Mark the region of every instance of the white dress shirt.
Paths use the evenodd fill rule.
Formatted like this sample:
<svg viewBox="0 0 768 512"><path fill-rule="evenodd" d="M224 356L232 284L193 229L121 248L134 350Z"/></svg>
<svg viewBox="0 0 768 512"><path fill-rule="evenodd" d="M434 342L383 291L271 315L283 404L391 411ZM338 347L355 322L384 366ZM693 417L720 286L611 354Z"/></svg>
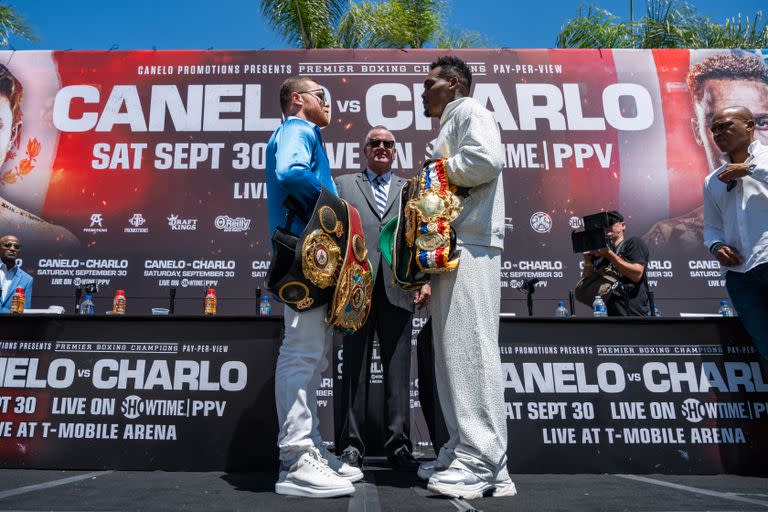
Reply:
<svg viewBox="0 0 768 512"><path fill-rule="evenodd" d="M722 269L744 273L759 265L768 262L768 147L755 140L748 147L749 156L744 163L750 164L750 174L736 181L737 185L729 192L726 184L717 179L717 175L725 169L725 164L706 177L704 184L704 242L707 248L711 248L715 243L723 243L735 248L743 257L742 264Z"/></svg>
<svg viewBox="0 0 768 512"><path fill-rule="evenodd" d="M8 269L5 263L0 264L0 284L2 288L2 295L0 295L0 300L5 300L9 291L10 286L12 281L15 276L16 269L15 264L12 269Z"/></svg>
<svg viewBox="0 0 768 512"><path fill-rule="evenodd" d="M392 173L391 170L386 172L381 175L381 185L387 198L389 197L389 191L391 180ZM373 182L379 175L366 167L365 172L371 186L372 192L374 192L374 187Z"/></svg>

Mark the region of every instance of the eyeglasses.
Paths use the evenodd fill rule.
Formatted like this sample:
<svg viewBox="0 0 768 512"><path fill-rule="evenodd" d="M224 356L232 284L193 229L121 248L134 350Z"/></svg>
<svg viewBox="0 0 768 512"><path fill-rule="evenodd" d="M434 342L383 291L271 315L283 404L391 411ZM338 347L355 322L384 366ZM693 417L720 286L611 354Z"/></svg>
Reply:
<svg viewBox="0 0 768 512"><path fill-rule="evenodd" d="M7 242L2 244L2 247L8 249L13 248L17 250L19 250L22 248L21 244L11 242Z"/></svg>
<svg viewBox="0 0 768 512"><path fill-rule="evenodd" d="M324 97L324 90L322 89L314 89L316 90L296 91L300 94L309 94L316 98L321 108L327 105L328 103ZM318 96L315 92L320 92L323 96Z"/></svg>
<svg viewBox="0 0 768 512"><path fill-rule="evenodd" d="M372 148L377 148L383 145L387 149L392 149L396 143L394 141L384 140L373 139L369 139L366 144Z"/></svg>

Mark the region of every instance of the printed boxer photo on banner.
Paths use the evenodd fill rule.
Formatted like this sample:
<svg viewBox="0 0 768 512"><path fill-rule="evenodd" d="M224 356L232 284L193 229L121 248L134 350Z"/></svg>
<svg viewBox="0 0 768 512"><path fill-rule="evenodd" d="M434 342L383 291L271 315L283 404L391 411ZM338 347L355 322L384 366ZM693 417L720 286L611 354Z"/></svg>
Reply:
<svg viewBox="0 0 768 512"><path fill-rule="evenodd" d="M47 221L39 215L47 192L52 157L55 153L55 132L45 130L40 105L46 101L41 98L27 96L36 94L41 87L25 87L9 67L0 64L0 232L17 232L22 233L28 246L44 246L55 251L78 246L79 240L67 229ZM19 72L38 71L22 64Z"/></svg>

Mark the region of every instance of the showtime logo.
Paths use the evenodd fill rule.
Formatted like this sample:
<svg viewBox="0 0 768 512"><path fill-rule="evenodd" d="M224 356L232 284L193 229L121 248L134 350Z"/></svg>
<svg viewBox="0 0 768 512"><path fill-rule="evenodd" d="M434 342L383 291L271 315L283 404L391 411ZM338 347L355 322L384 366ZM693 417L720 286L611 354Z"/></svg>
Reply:
<svg viewBox="0 0 768 512"><path fill-rule="evenodd" d="M102 227L103 219L103 214L99 213L92 213L90 217L90 223L89 227L83 228L83 231L87 233L100 233L107 232L107 228Z"/></svg>
<svg viewBox="0 0 768 512"><path fill-rule="evenodd" d="M233 218L227 215L221 215L216 217L215 222L215 226L216 228L225 232L243 232L248 230L252 219L248 219L241 217Z"/></svg>
<svg viewBox="0 0 768 512"><path fill-rule="evenodd" d="M167 218L170 229L176 231L196 231L198 219L180 219L177 214L171 214L171 216Z"/></svg>

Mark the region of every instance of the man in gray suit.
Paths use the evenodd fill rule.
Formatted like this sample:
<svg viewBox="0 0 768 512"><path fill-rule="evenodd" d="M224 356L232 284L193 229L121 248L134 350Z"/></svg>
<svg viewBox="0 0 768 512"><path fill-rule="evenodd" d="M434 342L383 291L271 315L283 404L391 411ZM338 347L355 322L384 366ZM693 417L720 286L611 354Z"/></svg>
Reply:
<svg viewBox="0 0 768 512"><path fill-rule="evenodd" d="M340 176L335 179L339 197L346 200L360 212L375 284L370 315L363 327L343 340L344 361L343 366L341 402L341 424L337 426L337 447L342 449L342 461L360 468L365 450L364 439L370 360L370 348L375 334L378 334L383 370L387 435L384 446L390 463L394 469L416 469L418 465L412 455L412 446L409 439L410 413L409 383L410 379L411 323L414 306L424 307L428 302L430 294L429 285L425 285L418 293L406 292L393 284L392 269L383 261L378 244L379 233L388 221L399 214L397 210L398 197L405 180L391 173L391 169L396 153L394 135L383 126L375 126L366 135L364 150L367 166L362 172Z"/></svg>

